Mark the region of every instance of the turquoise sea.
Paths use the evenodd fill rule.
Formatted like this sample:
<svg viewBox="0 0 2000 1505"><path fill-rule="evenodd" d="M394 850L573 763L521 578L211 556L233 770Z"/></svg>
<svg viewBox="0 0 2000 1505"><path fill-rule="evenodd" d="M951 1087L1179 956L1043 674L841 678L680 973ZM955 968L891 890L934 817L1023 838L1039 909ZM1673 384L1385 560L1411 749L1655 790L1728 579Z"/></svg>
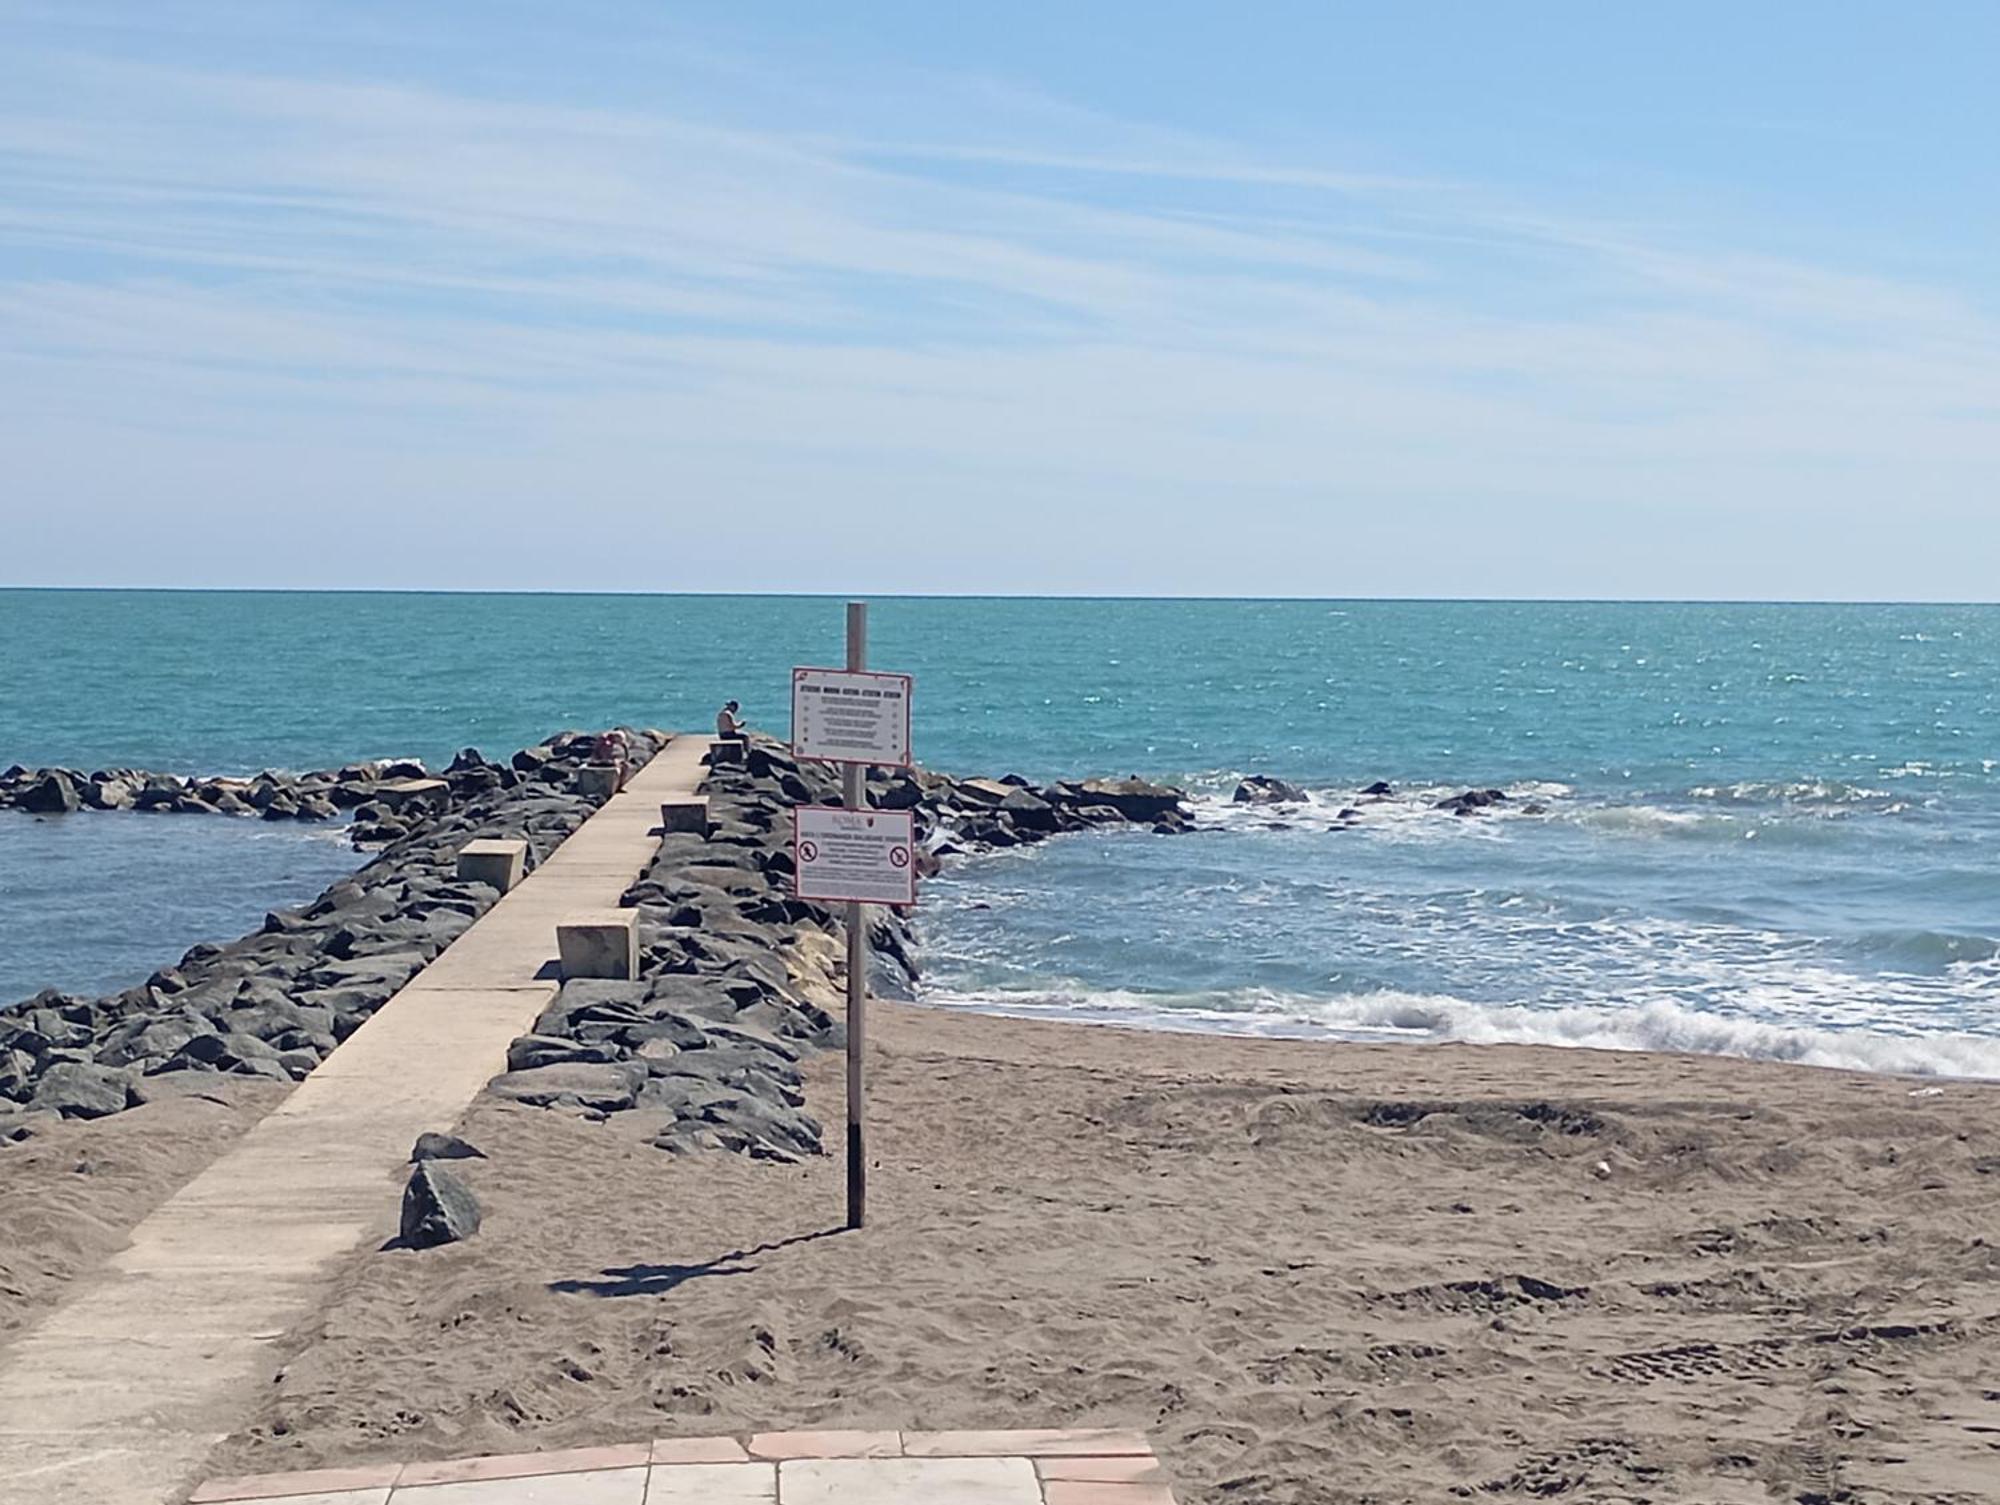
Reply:
<svg viewBox="0 0 2000 1505"><path fill-rule="evenodd" d="M979 860L930 885L923 911L933 1002L1155 1026L1366 1038L1516 1040L1715 1051L1887 1069L2000 1077L2000 606L896 599L873 604L871 662L915 674L918 755L943 769L1050 776L1135 772L1189 784L1204 795L1198 834L1085 836ZM740 697L753 723L783 733L788 668L840 661L841 603L798 598L0 591L0 761L247 772L401 753L441 760L468 743L499 754L567 725L708 725L720 700ZM333 833L131 816L0 817L0 998L48 984L107 988L133 982L196 939L236 934L356 861ZM1244 772L1280 774L1314 791L1303 811L1245 811L1227 800ZM1471 785L1509 791L1505 814L1459 819L1428 809L1432 798ZM1335 812L1376 778L1400 794L1342 830Z"/></svg>

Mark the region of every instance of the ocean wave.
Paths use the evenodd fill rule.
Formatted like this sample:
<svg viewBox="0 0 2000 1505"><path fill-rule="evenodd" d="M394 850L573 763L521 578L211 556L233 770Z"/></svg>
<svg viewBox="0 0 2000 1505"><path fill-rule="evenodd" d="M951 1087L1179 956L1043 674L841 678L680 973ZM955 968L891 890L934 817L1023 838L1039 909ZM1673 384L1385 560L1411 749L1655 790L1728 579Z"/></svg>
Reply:
<svg viewBox="0 0 2000 1505"><path fill-rule="evenodd" d="M1893 798L1891 792L1841 780L1825 779L1745 781L1728 784L1697 785L1688 791L1692 798L1726 804L1863 805Z"/></svg>
<svg viewBox="0 0 2000 1505"><path fill-rule="evenodd" d="M1649 835L1713 832L1739 836L1744 827L1732 818L1699 811L1690 811L1645 804L1592 806L1572 813L1571 819L1579 824L1615 833Z"/></svg>
<svg viewBox="0 0 2000 1505"><path fill-rule="evenodd" d="M1258 989L1167 996L1136 991L1055 988L1036 990L924 990L919 1000L928 1005L1024 1017L1049 1017L1175 1031L1263 1037L1437 1043L1515 1044L1729 1056L1875 1073L2000 1080L2000 1037L1959 1033L1899 1034L1873 1030L1784 1025L1655 1002L1624 1008L1606 1005L1549 1007L1479 1003L1443 995L1382 991L1330 997L1311 997Z"/></svg>
<svg viewBox="0 0 2000 1505"><path fill-rule="evenodd" d="M1921 929L1876 931L1862 935L1852 944L1855 951L1880 965L1890 965L1926 973L1941 971L1964 971L2000 957L2000 940L1984 935Z"/></svg>
<svg viewBox="0 0 2000 1505"><path fill-rule="evenodd" d="M1774 840L1817 843L1828 838L1832 823L1856 817L1903 815L1917 807L1888 790L1833 780L1757 781L1696 786L1684 792L1663 791L1652 797L1578 792L1572 785L1552 780L1518 780L1499 787L1506 798L1461 817L1437 805L1468 787L1460 784L1398 786L1390 796L1368 796L1349 788L1305 788L1303 802L1237 804L1232 797L1237 776L1229 772L1190 782L1189 805L1198 828L1244 832L1295 829L1368 833L1394 840L1434 841L1461 838L1502 838L1520 824L1570 824L1614 836L1695 838L1713 841Z"/></svg>

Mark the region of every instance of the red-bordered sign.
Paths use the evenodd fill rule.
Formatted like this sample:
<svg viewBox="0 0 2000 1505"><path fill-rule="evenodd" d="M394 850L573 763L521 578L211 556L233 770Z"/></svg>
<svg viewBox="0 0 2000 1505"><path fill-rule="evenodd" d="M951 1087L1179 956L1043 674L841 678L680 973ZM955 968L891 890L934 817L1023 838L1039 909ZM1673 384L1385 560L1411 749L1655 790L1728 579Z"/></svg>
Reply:
<svg viewBox="0 0 2000 1505"><path fill-rule="evenodd" d="M852 810L841 807L802 806L794 808L794 891L799 898L824 902L853 902L900 906L915 904L914 819L909 811Z"/></svg>
<svg viewBox="0 0 2000 1505"><path fill-rule="evenodd" d="M906 767L911 765L911 675L806 667L794 668L792 681L793 755L829 763Z"/></svg>

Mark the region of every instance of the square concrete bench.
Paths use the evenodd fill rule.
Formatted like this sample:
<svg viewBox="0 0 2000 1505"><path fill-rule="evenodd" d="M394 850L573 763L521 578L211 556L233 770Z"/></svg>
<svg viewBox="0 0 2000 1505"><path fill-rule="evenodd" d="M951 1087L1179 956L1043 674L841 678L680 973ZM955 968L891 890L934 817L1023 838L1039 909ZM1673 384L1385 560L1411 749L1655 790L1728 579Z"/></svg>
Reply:
<svg viewBox="0 0 2000 1505"><path fill-rule="evenodd" d="M588 764L579 769L575 776L575 787L577 792L592 800L607 800L617 793L622 770L619 766L607 764Z"/></svg>
<svg viewBox="0 0 2000 1505"><path fill-rule="evenodd" d="M746 739L716 737L712 742L706 757L709 766L744 763L747 745Z"/></svg>
<svg viewBox="0 0 2000 1505"><path fill-rule="evenodd" d="M710 831L709 806L708 798L701 796L681 796L661 802L662 834L691 833L707 837Z"/></svg>
<svg viewBox="0 0 2000 1505"><path fill-rule="evenodd" d="M460 881L486 883L504 895L518 885L525 876L528 845L524 839L481 839L468 842L459 849L455 873Z"/></svg>
<svg viewBox="0 0 2000 1505"><path fill-rule="evenodd" d="M638 915L636 909L615 909L570 915L556 926L561 979L592 978L629 980L638 977Z"/></svg>

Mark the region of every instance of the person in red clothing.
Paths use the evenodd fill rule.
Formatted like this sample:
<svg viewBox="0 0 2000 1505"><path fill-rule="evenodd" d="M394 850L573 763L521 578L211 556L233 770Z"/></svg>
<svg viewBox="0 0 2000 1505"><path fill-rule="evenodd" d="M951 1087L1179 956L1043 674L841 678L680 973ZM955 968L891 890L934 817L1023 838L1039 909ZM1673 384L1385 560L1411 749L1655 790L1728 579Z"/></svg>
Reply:
<svg viewBox="0 0 2000 1505"><path fill-rule="evenodd" d="M629 745L625 734L622 730L615 728L601 734L596 740L590 760L594 765L615 767L616 771L615 791L623 791L629 774Z"/></svg>

